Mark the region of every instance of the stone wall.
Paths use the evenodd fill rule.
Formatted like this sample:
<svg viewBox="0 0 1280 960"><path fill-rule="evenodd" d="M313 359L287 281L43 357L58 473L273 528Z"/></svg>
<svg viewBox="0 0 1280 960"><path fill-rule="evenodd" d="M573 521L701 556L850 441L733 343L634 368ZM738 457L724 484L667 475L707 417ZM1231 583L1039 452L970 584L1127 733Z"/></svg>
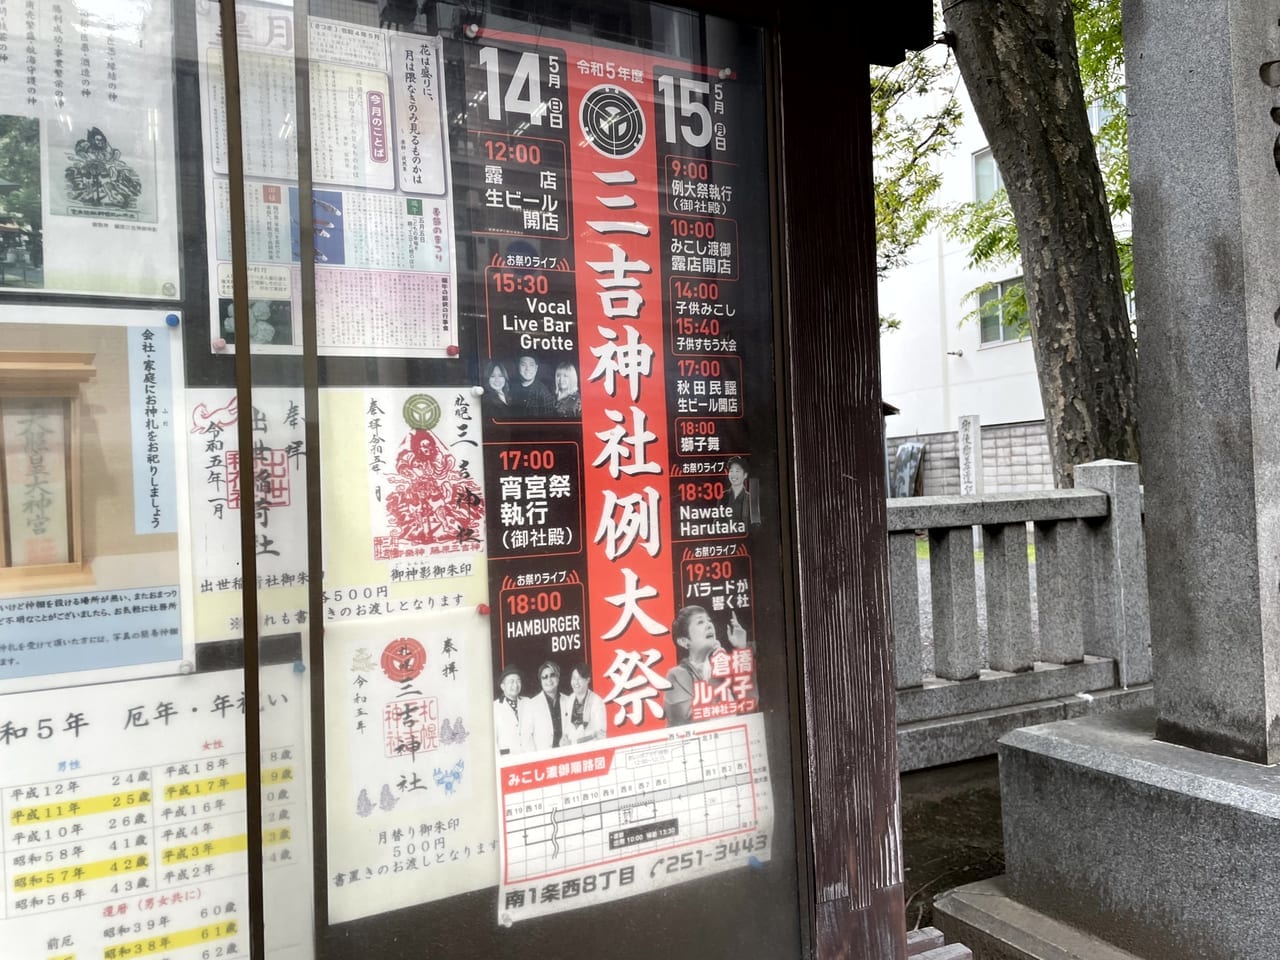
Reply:
<svg viewBox="0 0 1280 960"><path fill-rule="evenodd" d="M1053 489L1052 463L1044 421L1030 423L995 425L982 428L984 484L986 493L1003 493Z"/></svg>
<svg viewBox="0 0 1280 960"><path fill-rule="evenodd" d="M1052 463L1043 421L1011 424L983 425L982 432L984 493L1008 493L1053 489ZM886 440L888 456L891 464L899 443L911 441L924 442L925 448L922 466L924 496L958 495L960 491L959 453L956 431L893 437Z"/></svg>

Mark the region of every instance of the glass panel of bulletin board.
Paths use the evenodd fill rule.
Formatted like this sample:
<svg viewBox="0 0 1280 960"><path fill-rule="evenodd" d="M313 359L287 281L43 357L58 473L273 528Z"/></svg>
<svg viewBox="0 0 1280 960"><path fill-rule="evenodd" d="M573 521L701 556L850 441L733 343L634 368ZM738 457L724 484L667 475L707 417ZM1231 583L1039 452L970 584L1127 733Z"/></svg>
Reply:
<svg viewBox="0 0 1280 960"><path fill-rule="evenodd" d="M492 958L526 950L620 957L801 954L794 729L779 453L769 34L759 27L652 3L423 4L416 1L0 0L0 778L4 875L0 936L26 959L272 957Z"/></svg>

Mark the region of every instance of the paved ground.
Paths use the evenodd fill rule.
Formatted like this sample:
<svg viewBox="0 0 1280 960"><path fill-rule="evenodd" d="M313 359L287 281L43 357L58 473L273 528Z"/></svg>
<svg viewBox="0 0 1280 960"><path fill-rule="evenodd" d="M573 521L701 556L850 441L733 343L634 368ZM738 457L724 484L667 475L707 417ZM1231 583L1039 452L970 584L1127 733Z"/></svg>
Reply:
<svg viewBox="0 0 1280 960"><path fill-rule="evenodd" d="M948 888L1002 874L1004 868L997 760L993 757L903 775L901 779L907 926L908 930L931 925L933 900Z"/></svg>

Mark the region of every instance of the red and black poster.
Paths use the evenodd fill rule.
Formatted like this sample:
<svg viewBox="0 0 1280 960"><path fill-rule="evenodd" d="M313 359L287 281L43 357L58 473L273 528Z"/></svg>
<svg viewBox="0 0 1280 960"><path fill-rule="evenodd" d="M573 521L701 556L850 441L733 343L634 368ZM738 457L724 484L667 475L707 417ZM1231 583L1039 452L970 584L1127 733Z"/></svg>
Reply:
<svg viewBox="0 0 1280 960"><path fill-rule="evenodd" d="M535 44L525 36L484 30L466 49L466 157L473 233L489 252L473 283L480 332L493 653L495 746L498 752L502 864L499 917L507 923L769 860L773 809L762 709L786 709L762 693L763 663L783 663L768 175L762 83L741 83L732 63L681 63L631 50L569 42ZM781 675L763 686L785 696Z"/></svg>

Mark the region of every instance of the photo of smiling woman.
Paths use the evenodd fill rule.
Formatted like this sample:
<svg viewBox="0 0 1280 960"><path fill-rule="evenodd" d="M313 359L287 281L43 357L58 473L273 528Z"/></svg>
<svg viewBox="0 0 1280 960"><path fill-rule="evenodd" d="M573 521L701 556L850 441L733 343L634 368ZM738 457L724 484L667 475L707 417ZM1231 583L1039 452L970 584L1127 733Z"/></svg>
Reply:
<svg viewBox="0 0 1280 960"><path fill-rule="evenodd" d="M482 411L485 417L493 419L503 419L512 415L513 411L508 386L508 377L505 367L497 361L492 361L485 366L483 387L484 391L481 400Z"/></svg>
<svg viewBox="0 0 1280 960"><path fill-rule="evenodd" d="M668 674L666 678L670 685L664 696L664 709L668 726L682 725L691 722L695 684L700 681L705 683L711 679L710 655L721 649L714 623L706 609L698 605L689 605L679 611L672 626L672 635L681 658L678 664Z"/></svg>

